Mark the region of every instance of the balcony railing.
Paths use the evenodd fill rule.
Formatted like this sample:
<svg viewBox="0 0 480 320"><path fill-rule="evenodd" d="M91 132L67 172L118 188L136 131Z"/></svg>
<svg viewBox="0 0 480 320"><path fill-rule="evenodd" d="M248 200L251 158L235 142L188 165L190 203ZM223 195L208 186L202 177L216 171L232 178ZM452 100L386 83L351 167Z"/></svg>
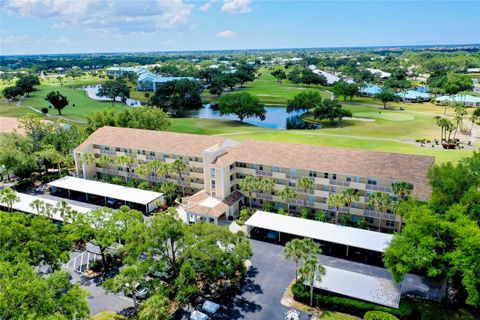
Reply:
<svg viewBox="0 0 480 320"><path fill-rule="evenodd" d="M261 170L257 170L255 171L256 175L263 176L267 176L271 177L272 176L272 172L270 171Z"/></svg>
<svg viewBox="0 0 480 320"><path fill-rule="evenodd" d="M329 181L331 185L333 185L349 187L350 183L350 182L338 180L330 179Z"/></svg>
<svg viewBox="0 0 480 320"><path fill-rule="evenodd" d="M364 216L369 217L375 218L379 218L382 217L382 219L390 220L395 221L396 219L396 215L393 214L380 212L373 210L366 209L365 211L364 209Z"/></svg>
<svg viewBox="0 0 480 320"><path fill-rule="evenodd" d="M366 187L367 190L381 191L390 193L392 192L392 188L391 187L375 185L371 184L367 184Z"/></svg>

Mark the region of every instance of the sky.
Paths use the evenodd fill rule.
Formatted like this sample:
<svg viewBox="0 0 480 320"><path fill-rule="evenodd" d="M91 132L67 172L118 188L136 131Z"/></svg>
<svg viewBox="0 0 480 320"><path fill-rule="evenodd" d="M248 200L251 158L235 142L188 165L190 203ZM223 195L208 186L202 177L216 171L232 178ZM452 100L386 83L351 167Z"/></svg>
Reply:
<svg viewBox="0 0 480 320"><path fill-rule="evenodd" d="M103 52L131 52L187 50L298 48L451 44L480 44L480 1L443 1L439 0L421 1L406 0L400 1L350 1L238 0L210 0L202 1L180 0L0 0L0 55L25 54L49 54Z"/></svg>

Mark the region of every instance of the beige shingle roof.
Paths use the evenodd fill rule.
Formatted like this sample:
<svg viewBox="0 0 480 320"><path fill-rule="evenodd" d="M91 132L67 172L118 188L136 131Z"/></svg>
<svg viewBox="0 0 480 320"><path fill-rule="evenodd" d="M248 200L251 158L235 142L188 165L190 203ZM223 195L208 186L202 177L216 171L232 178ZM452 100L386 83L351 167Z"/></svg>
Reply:
<svg viewBox="0 0 480 320"><path fill-rule="evenodd" d="M126 148L135 149L188 156L196 156L201 157L203 150L217 144L223 144L226 139L221 137L191 134L184 134L171 132L136 129L129 128L111 127L106 126L101 128L96 131L83 143L73 151L80 152L88 145L95 144Z"/></svg>
<svg viewBox="0 0 480 320"><path fill-rule="evenodd" d="M217 159L216 165L221 166L228 165L236 161L241 162L300 169L372 178L397 180L414 183L413 195L421 199L427 199L430 195L431 189L427 181L427 173L429 168L434 165L435 157L393 153L316 146L303 144L296 144L259 141L246 141L241 144L227 149L229 151Z"/></svg>

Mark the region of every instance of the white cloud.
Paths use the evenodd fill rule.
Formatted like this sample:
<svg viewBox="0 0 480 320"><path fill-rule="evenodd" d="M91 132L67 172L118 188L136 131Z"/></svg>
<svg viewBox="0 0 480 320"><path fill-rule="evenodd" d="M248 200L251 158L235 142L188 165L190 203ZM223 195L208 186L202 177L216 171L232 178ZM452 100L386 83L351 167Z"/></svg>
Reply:
<svg viewBox="0 0 480 320"><path fill-rule="evenodd" d="M60 45L72 45L73 43L73 42L69 37L65 36L61 36L55 40L51 41L54 43Z"/></svg>
<svg viewBox="0 0 480 320"><path fill-rule="evenodd" d="M222 12L233 13L246 13L251 11L251 8L252 0L224 0L224 3L221 9Z"/></svg>
<svg viewBox="0 0 480 320"><path fill-rule="evenodd" d="M210 0L208 1L199 7L199 10L203 12L207 12L214 4L215 2L216 4L217 0Z"/></svg>
<svg viewBox="0 0 480 320"><path fill-rule="evenodd" d="M7 45L11 45L23 43L27 42L29 38L27 37L29 36L21 35L7 35L0 38L0 44Z"/></svg>
<svg viewBox="0 0 480 320"><path fill-rule="evenodd" d="M233 39L237 37L236 33L230 30L227 30L217 33L217 37L227 39Z"/></svg>
<svg viewBox="0 0 480 320"><path fill-rule="evenodd" d="M32 16L53 19L52 28L63 28L72 25L78 25L90 30L105 32L131 34L152 33L159 30L171 29L181 26L188 22L193 8L193 4L189 4L182 0L149 0L127 1L105 0L81 0L76 1L68 0L3 0L1 5L7 12L24 16Z"/></svg>

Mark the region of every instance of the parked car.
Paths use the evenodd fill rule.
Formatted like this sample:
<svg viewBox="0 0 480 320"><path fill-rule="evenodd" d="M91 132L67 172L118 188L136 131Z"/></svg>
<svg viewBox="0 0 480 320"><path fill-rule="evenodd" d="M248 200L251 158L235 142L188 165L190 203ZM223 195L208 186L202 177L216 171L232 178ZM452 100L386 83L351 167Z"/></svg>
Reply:
<svg viewBox="0 0 480 320"><path fill-rule="evenodd" d="M197 310L195 310L191 313L190 318L190 320L209 320L210 318L205 314Z"/></svg>
<svg viewBox="0 0 480 320"><path fill-rule="evenodd" d="M143 299L141 300L148 298L150 292L148 288L145 287L138 283L136 283L135 286L136 293L135 296L139 299ZM126 285L125 283L124 293L126 296L131 297L132 295L131 293L132 291L128 289L130 285L128 282Z"/></svg>

